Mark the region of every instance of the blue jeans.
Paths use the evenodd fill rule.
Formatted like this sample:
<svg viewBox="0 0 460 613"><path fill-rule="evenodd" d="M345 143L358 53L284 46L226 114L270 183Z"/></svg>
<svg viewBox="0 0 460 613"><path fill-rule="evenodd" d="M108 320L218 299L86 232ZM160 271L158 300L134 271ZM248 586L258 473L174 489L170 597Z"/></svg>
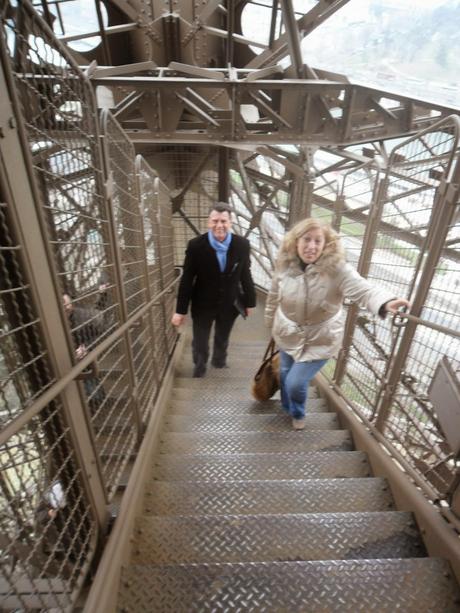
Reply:
<svg viewBox="0 0 460 613"><path fill-rule="evenodd" d="M283 351L280 351L280 375L281 401L283 409L291 415L295 419L303 418L305 414L305 404L309 384L314 375L327 363L326 359L307 362L295 362L293 358Z"/></svg>

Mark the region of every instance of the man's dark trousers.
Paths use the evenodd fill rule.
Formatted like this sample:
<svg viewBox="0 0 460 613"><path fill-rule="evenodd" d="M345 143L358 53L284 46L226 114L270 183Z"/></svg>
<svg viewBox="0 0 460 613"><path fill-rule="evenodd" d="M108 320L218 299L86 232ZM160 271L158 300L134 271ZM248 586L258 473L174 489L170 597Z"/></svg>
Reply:
<svg viewBox="0 0 460 613"><path fill-rule="evenodd" d="M231 309L210 311L203 311L192 313L193 329L192 354L196 374L204 374L209 356L209 342L212 325L215 324L214 335L213 350L211 362L215 367L221 368L226 365L227 350L231 331L239 312L232 306Z"/></svg>

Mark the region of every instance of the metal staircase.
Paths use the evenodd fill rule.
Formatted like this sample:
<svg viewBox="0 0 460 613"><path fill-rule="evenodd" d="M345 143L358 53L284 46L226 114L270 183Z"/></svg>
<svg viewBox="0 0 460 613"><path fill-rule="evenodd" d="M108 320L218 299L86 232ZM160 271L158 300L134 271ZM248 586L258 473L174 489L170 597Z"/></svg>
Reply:
<svg viewBox="0 0 460 613"><path fill-rule="evenodd" d="M130 612L251 611L266 612L354 612L359 611L436 613L460 611L460 592L446 561L428 557L412 513L397 511L387 481L372 477L366 453L354 450L350 433L342 429L336 416L311 390L306 430L293 431L276 398L260 404L250 398L250 381L265 344L252 338L246 322L236 325L229 356L230 369L210 369L205 379L192 379L189 351L181 362L146 492L143 513L137 520L130 564L123 569L118 600L118 611Z"/></svg>

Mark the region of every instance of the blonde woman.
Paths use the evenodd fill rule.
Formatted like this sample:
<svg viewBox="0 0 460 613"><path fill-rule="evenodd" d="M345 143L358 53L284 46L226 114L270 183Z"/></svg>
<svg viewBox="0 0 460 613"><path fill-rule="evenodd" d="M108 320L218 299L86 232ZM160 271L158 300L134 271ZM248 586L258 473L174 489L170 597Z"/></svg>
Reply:
<svg viewBox="0 0 460 613"><path fill-rule="evenodd" d="M347 298L368 309L371 313L385 317L387 312L396 313L400 307L410 307L410 303L404 298L395 298L385 287L376 287L364 278L346 262L343 248L337 233L327 224L312 217L298 223L285 235L279 253L271 288L266 302L265 324L272 329L272 334L280 350L281 403L284 410L291 415L294 430L302 430L305 426L305 404L309 383L314 376L326 363L328 359L337 355L343 340L344 324L343 299Z"/></svg>

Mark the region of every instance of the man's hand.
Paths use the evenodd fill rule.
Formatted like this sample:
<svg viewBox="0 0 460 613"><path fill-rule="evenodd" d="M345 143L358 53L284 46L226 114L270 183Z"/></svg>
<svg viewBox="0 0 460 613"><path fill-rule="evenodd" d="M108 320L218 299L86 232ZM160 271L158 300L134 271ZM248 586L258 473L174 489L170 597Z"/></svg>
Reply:
<svg viewBox="0 0 460 613"><path fill-rule="evenodd" d="M250 315L253 309L251 308L245 308L246 316L246 317Z"/></svg>
<svg viewBox="0 0 460 613"><path fill-rule="evenodd" d="M176 313L172 316L171 322L172 324L173 325L177 327L181 326L184 323L186 316L182 314Z"/></svg>
<svg viewBox="0 0 460 613"><path fill-rule="evenodd" d="M79 345L76 349L75 352L77 359L81 359L87 355L88 351L85 345L81 344L83 345Z"/></svg>
<svg viewBox="0 0 460 613"><path fill-rule="evenodd" d="M385 309L386 311L394 314L398 313L398 311L400 307L405 307L410 308L411 305L409 301L405 299L401 298L396 298L398 299L391 300L385 304Z"/></svg>

